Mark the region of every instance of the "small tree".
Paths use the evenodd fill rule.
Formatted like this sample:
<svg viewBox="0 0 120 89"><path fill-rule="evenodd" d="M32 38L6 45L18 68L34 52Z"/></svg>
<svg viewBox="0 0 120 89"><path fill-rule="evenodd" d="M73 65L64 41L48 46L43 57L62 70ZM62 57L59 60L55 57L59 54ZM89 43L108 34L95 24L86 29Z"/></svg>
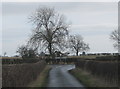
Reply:
<svg viewBox="0 0 120 89"><path fill-rule="evenodd" d="M37 54L36 50L31 49L33 48L29 48L25 45L23 45L19 47L17 51L18 54L19 52L19 55L23 58L32 58L36 57Z"/></svg>
<svg viewBox="0 0 120 89"><path fill-rule="evenodd" d="M81 52L86 51L90 49L88 44L86 44L83 40L83 38L79 35L75 35L77 36L70 36L69 39L69 45L70 49L73 49L71 50L76 52L76 56L78 56L79 52Z"/></svg>
<svg viewBox="0 0 120 89"><path fill-rule="evenodd" d="M119 30L115 30L111 32L113 33L110 34L110 40L111 38L114 42L114 47L118 49L119 51L120 47L120 31Z"/></svg>

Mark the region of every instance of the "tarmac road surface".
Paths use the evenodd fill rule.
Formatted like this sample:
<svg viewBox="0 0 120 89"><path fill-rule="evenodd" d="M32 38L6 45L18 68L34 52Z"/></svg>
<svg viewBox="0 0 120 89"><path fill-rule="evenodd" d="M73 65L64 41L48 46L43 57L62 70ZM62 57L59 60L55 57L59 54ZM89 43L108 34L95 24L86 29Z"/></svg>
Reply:
<svg viewBox="0 0 120 89"><path fill-rule="evenodd" d="M68 72L68 70L74 69L75 67L75 65L52 65L52 68L49 74L48 85L47 87L84 87L79 81ZM86 88L81 88L84 89Z"/></svg>

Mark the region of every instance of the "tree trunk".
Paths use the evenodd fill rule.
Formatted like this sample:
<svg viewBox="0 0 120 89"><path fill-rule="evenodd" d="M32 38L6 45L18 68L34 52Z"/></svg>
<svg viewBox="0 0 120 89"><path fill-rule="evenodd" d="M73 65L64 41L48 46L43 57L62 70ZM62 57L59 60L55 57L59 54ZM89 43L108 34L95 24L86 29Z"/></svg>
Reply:
<svg viewBox="0 0 120 89"><path fill-rule="evenodd" d="M76 54L76 56L78 56L78 52L79 53L77 49Z"/></svg>
<svg viewBox="0 0 120 89"><path fill-rule="evenodd" d="M52 60L56 59L54 57L54 55L52 51L52 45L53 44L49 43L49 53L51 58L52 56ZM51 62L55 63L54 62L54 61Z"/></svg>
<svg viewBox="0 0 120 89"><path fill-rule="evenodd" d="M49 53L52 57L52 46L50 42L49 45Z"/></svg>

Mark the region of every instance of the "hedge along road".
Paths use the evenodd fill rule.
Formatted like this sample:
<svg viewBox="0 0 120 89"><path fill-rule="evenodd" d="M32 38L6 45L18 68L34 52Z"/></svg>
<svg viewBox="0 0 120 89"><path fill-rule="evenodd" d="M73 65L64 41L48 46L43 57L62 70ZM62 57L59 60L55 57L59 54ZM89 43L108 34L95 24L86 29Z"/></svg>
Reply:
<svg viewBox="0 0 120 89"><path fill-rule="evenodd" d="M82 89L85 89L84 86L74 77L67 71L75 68L75 65L52 65L52 68L50 72L49 73L48 86L47 87L84 87Z"/></svg>

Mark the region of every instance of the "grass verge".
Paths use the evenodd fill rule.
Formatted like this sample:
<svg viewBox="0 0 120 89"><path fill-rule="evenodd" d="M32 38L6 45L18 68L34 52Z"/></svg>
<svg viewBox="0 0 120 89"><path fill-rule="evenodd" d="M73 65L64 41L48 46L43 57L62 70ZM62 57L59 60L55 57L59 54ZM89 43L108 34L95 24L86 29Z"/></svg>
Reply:
<svg viewBox="0 0 120 89"><path fill-rule="evenodd" d="M80 81L85 87L88 87L88 89L91 87L106 87L110 86L108 85L100 79L96 78L89 73L84 71L79 68L75 68L77 69L73 69L69 71L75 78L76 76L76 80L77 78L79 82Z"/></svg>
<svg viewBox="0 0 120 89"><path fill-rule="evenodd" d="M49 72L51 69L51 68L48 64L45 68L40 74L36 80L31 82L28 86L29 87L46 87L48 78Z"/></svg>

